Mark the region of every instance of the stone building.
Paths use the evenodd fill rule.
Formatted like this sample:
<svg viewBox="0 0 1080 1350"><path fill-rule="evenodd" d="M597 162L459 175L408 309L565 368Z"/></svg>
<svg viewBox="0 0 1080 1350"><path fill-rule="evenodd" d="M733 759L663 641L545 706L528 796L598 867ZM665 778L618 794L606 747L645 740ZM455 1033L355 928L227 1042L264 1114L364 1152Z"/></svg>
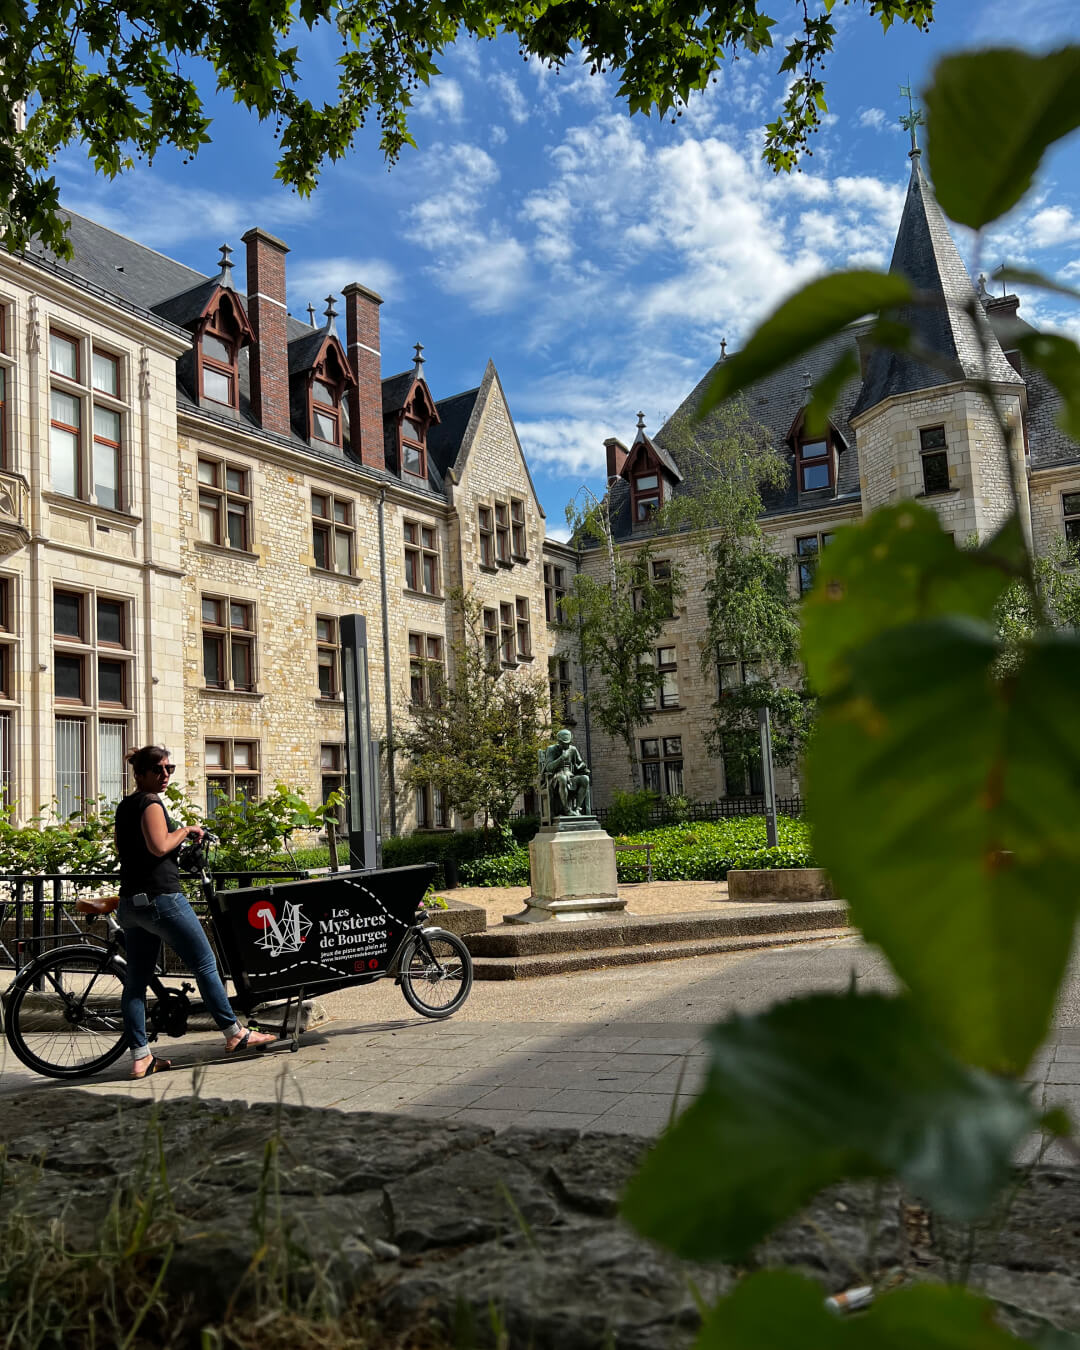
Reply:
<svg viewBox="0 0 1080 1350"><path fill-rule="evenodd" d="M867 323L857 324L745 393L747 414L786 466L785 488L770 494L760 523L771 545L792 560L791 586L799 594L811 585L818 555L836 531L882 505L910 497L935 510L958 543L989 536L1013 510L1010 469L994 418L974 382L985 372L1005 421L1022 426L1018 471L1020 518L1041 554L1062 538L1080 543L1080 448L1057 427L1058 396L1038 370L1024 367L1016 337L1031 328L1019 318L1017 296L990 297L981 279L976 293L914 150L911 156L911 177L890 265L932 301L903 314L932 363L866 345ZM706 756L701 731L723 691L755 674L719 652L702 671L700 634L706 630L705 560L683 537L658 535L652 516L660 505L685 489L676 456L664 444L675 419L694 410L716 366L652 438L641 425L630 447L613 438L606 442L611 513L620 548L634 549L649 541L660 564L675 560L685 569L685 594L657 643L656 659L665 681L650 723L639 731L639 748L645 783L664 793L683 793L698 800L760 793L760 766ZM825 436L808 436L803 419L815 386L847 349L856 358L858 371L837 399ZM631 786L624 747L593 728L589 734L597 802L604 804L614 789ZM797 775L778 773L779 792L798 791ZM599 571L604 563L595 550L582 555L581 566ZM974 304L985 318L979 335L967 314Z"/></svg>
<svg viewBox="0 0 1080 1350"><path fill-rule="evenodd" d="M420 344L410 368L382 377L378 296L357 282L344 288L342 317L331 299L323 323L297 321L286 310L286 245L258 228L246 233L246 288L238 290L227 246L215 275L203 275L76 214L70 217L71 259L36 253L0 259L0 779L20 818L56 800L64 815L100 795L114 800L124 787L123 752L149 740L167 743L194 800L210 810L217 795L258 795L282 780L316 799L342 784L344 725L338 646L342 615L367 616L373 733L382 743L413 703L431 697L432 663L447 664L454 635L448 591L464 585L479 598L503 667L545 668L552 647L544 610L544 519L497 373L490 362L476 388L440 400L428 386ZM453 825L437 792L407 793L384 752L382 799L384 829Z"/></svg>

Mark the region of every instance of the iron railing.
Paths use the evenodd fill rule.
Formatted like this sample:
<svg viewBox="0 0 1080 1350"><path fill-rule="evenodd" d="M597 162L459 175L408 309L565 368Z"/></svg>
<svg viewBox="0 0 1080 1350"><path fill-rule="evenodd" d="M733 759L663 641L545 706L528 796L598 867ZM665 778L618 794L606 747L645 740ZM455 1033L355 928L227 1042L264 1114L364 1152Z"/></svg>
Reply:
<svg viewBox="0 0 1080 1350"><path fill-rule="evenodd" d="M705 802L675 803L661 800L650 809L646 822L648 828L699 821L716 822L720 820L765 815L765 800L763 796L726 798ZM803 802L800 796L776 797L776 808L779 815L798 818L803 814ZM601 824L605 824L613 808L607 807L597 809L596 814Z"/></svg>

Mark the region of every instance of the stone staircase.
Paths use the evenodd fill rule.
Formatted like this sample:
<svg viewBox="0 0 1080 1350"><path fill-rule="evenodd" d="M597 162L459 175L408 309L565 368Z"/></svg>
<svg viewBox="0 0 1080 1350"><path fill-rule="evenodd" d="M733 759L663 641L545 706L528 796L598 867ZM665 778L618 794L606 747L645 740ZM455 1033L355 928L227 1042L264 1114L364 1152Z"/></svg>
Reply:
<svg viewBox="0 0 1080 1350"><path fill-rule="evenodd" d="M494 980L520 979L578 971L834 939L851 935L845 904L834 900L797 903L746 904L716 912L638 916L627 914L602 922L565 922L536 925L509 925L465 936L465 940L473 956L475 979Z"/></svg>

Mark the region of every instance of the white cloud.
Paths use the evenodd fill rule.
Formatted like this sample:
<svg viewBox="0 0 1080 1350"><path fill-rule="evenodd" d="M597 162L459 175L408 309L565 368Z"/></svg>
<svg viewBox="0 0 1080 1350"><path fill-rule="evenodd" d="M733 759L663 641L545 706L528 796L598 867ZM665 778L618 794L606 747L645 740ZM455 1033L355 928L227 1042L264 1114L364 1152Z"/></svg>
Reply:
<svg viewBox="0 0 1080 1350"><path fill-rule="evenodd" d="M400 299L402 294L400 276L396 268L382 259L345 256L335 256L322 258L303 258L287 268L287 286L292 313L305 317L307 303L314 303L319 315L323 310L325 297L330 294L340 297L344 286L355 281L379 293L385 299ZM344 306L339 300L338 311L343 312Z"/></svg>
<svg viewBox="0 0 1080 1350"><path fill-rule="evenodd" d="M860 109L857 118L858 126L878 131L884 129L887 119L887 115L882 109L874 107Z"/></svg>
<svg viewBox="0 0 1080 1350"><path fill-rule="evenodd" d="M505 128L498 124L492 124L489 128L489 138L492 145L497 146L503 144L507 141L508 134Z"/></svg>
<svg viewBox="0 0 1080 1350"><path fill-rule="evenodd" d="M499 71L489 76L489 82L499 95L505 106L508 115L514 123L523 124L529 120L530 112L528 102L514 77L508 73Z"/></svg>
<svg viewBox="0 0 1080 1350"><path fill-rule="evenodd" d="M571 532L568 526L549 527L546 528L546 537L558 542L565 543L569 541Z"/></svg>
<svg viewBox="0 0 1080 1350"><path fill-rule="evenodd" d="M465 114L465 97L460 83L449 75L440 74L426 87L422 86L414 101L414 110L417 115L437 117L455 123L461 122Z"/></svg>
<svg viewBox="0 0 1080 1350"><path fill-rule="evenodd" d="M1080 238L1080 222L1067 207L1059 205L1042 208L1028 222L1028 237L1034 246L1040 248L1049 248Z"/></svg>
<svg viewBox="0 0 1080 1350"><path fill-rule="evenodd" d="M1026 47L1060 46L1070 38L1080 36L1080 9L1073 0L988 0L983 0L973 15L974 27L968 40L974 44L991 42L1000 46L1004 34L1011 44Z"/></svg>

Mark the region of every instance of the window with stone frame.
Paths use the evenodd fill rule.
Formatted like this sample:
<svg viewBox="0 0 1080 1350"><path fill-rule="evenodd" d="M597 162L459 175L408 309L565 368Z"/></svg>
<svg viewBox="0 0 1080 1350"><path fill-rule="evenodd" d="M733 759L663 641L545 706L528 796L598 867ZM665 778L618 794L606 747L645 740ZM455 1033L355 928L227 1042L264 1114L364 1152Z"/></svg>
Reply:
<svg viewBox="0 0 1080 1350"><path fill-rule="evenodd" d="M499 612L494 608L484 608L482 618L484 651L486 664L490 667L498 668L500 658Z"/></svg>
<svg viewBox="0 0 1080 1350"><path fill-rule="evenodd" d="M203 595L201 601L201 622L205 688L239 692L254 692L256 687L256 632L255 605L251 601L223 596Z"/></svg>
<svg viewBox="0 0 1080 1350"><path fill-rule="evenodd" d="M515 665L516 639L516 618L513 604L504 602L499 605L500 629L500 649L502 665Z"/></svg>
<svg viewBox="0 0 1080 1350"><path fill-rule="evenodd" d="M1080 548L1080 492L1068 492L1062 494L1063 521L1065 537L1068 543Z"/></svg>
<svg viewBox="0 0 1080 1350"><path fill-rule="evenodd" d="M321 801L324 806L334 793L345 793L344 757L344 746L340 743L322 743L320 749ZM346 829L346 816L343 801L331 814L338 831Z"/></svg>
<svg viewBox="0 0 1080 1350"><path fill-rule="evenodd" d="M752 797L764 795L764 782L760 752L738 753L722 749L721 760L725 786L723 794L727 797Z"/></svg>
<svg viewBox="0 0 1080 1350"><path fill-rule="evenodd" d="M479 505L478 510L478 522L480 553L480 562L482 566L493 569L495 565L495 554L493 512L490 506Z"/></svg>
<svg viewBox="0 0 1080 1350"><path fill-rule="evenodd" d="M13 467L12 452L12 432L10 420L13 403L15 367L10 357L9 342L10 308L0 301L0 467L8 471Z"/></svg>
<svg viewBox="0 0 1080 1350"><path fill-rule="evenodd" d="M944 425L919 429L924 494L928 496L950 491L950 482L947 445Z"/></svg>
<svg viewBox="0 0 1080 1350"><path fill-rule="evenodd" d="M796 470L798 489L801 493L831 489L835 484L834 450L831 431L820 437L805 437L801 434L796 441Z"/></svg>
<svg viewBox="0 0 1080 1350"><path fill-rule="evenodd" d="M14 702L16 694L15 680L16 658L16 635L14 606L15 580L8 576L0 576L0 701ZM3 764L0 762L0 786L2 786Z"/></svg>
<svg viewBox="0 0 1080 1350"><path fill-rule="evenodd" d="M328 493L312 492L312 509L313 549L316 568L344 575L354 575L355 559L353 503Z"/></svg>
<svg viewBox="0 0 1080 1350"><path fill-rule="evenodd" d="M572 701L573 691L570 662L567 658L559 656L550 656L548 663L548 683L551 718L556 729L560 726L571 726L575 724Z"/></svg>
<svg viewBox="0 0 1080 1350"><path fill-rule="evenodd" d="M645 464L642 472L634 472L631 476L631 502L632 520L635 525L649 522L663 505L663 482L658 466Z"/></svg>
<svg viewBox="0 0 1080 1350"><path fill-rule="evenodd" d="M517 661L529 660L532 656L529 602L527 597L517 596L515 600L516 654Z"/></svg>
<svg viewBox="0 0 1080 1350"><path fill-rule="evenodd" d="M53 593L53 664L56 748L55 789L61 817L81 812L100 795L112 804L123 795L125 780L124 756L132 741L134 691L131 600L102 593L56 587ZM91 755L90 746L96 740L96 751Z"/></svg>
<svg viewBox="0 0 1080 1350"><path fill-rule="evenodd" d="M496 502L494 506L495 518L495 556L498 564L511 565L510 544L510 529L509 506L504 502Z"/></svg>
<svg viewBox="0 0 1080 1350"><path fill-rule="evenodd" d="M407 519L403 524L405 568L405 585L408 590L438 596L440 583L439 555L435 527Z"/></svg>
<svg viewBox="0 0 1080 1350"><path fill-rule="evenodd" d="M428 634L408 633L410 701L413 706L424 706L437 707L441 705L445 679L445 668L443 658L443 642L441 637Z"/></svg>
<svg viewBox="0 0 1080 1350"><path fill-rule="evenodd" d="M316 615L317 676L320 696L324 698L337 699L341 694L339 620L336 616Z"/></svg>
<svg viewBox="0 0 1080 1350"><path fill-rule="evenodd" d="M796 538L796 577L800 596L807 594L812 588L816 574L817 566L820 553L832 540L834 536L830 531Z"/></svg>
<svg viewBox="0 0 1080 1350"><path fill-rule="evenodd" d="M642 776L644 788L663 796L683 796L684 789L683 759L681 737L644 738L640 742Z"/></svg>
<svg viewBox="0 0 1080 1350"><path fill-rule="evenodd" d="M199 522L199 538L205 543L247 552L251 551L252 500L251 495L251 470L245 465L208 455L200 455L197 464Z"/></svg>
<svg viewBox="0 0 1080 1350"><path fill-rule="evenodd" d="M449 827L449 817L446 809L443 789L432 784L417 785L415 794L416 812L416 829L444 829Z"/></svg>
<svg viewBox="0 0 1080 1350"><path fill-rule="evenodd" d="M527 560L527 537L525 503L523 499L511 498L510 505L511 527L511 550L514 560Z"/></svg>
<svg viewBox="0 0 1080 1350"><path fill-rule="evenodd" d="M544 565L545 608L546 621L550 624L562 622L562 606L567 592L566 581L566 571L564 567L547 561Z"/></svg>
<svg viewBox="0 0 1080 1350"><path fill-rule="evenodd" d="M650 560L650 570L649 575L653 586L656 590L665 594L665 618L670 619L674 617L674 600L671 563L668 559ZM632 594L633 607L637 611L642 611L645 601L645 590L643 585L634 586ZM641 570L642 562L639 558L637 565L637 578L644 582L644 576Z"/></svg>
<svg viewBox="0 0 1080 1350"><path fill-rule="evenodd" d="M221 802L226 800L255 801L260 797L260 743L256 740L244 740L228 738L207 739L204 744L204 762L206 785L206 806L208 815L213 816Z"/></svg>
<svg viewBox="0 0 1080 1350"><path fill-rule="evenodd" d="M652 661L661 677L659 692L659 705L661 709L676 708L680 706L679 697L676 648L672 646L664 646L654 650ZM656 709L658 701L656 691L642 699L642 707L646 709ZM642 659L643 664L649 664L650 658L648 654L643 654Z"/></svg>
<svg viewBox="0 0 1080 1350"><path fill-rule="evenodd" d="M764 675L762 661L755 659L741 661L730 657L717 656L718 689L719 697L723 698L742 687L762 680Z"/></svg>
<svg viewBox="0 0 1080 1350"><path fill-rule="evenodd" d="M123 480L123 432L127 407L121 396L121 358L71 333L54 328L49 331L49 374L51 483L55 492L87 501L110 510L124 509L125 487Z"/></svg>

